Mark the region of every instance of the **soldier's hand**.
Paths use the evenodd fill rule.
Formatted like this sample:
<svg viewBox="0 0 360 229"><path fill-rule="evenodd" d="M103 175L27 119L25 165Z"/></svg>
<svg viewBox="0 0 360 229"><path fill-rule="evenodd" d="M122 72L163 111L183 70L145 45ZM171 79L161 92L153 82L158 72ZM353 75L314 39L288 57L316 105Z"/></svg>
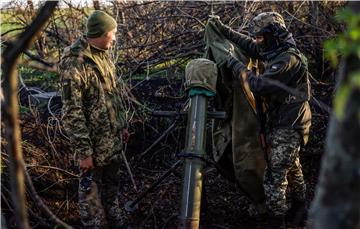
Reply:
<svg viewBox="0 0 360 229"><path fill-rule="evenodd" d="M94 168L93 161L92 157L90 156L82 160L80 158L79 162L79 166L80 170L84 173L86 173L92 169Z"/></svg>
<svg viewBox="0 0 360 229"><path fill-rule="evenodd" d="M217 15L209 15L210 20L212 21L216 20L220 20L220 17Z"/></svg>
<svg viewBox="0 0 360 229"><path fill-rule="evenodd" d="M232 69L236 67L240 68L241 66L241 70L246 69L246 66L245 66L235 57L230 53L228 56L226 61L227 65L228 68Z"/></svg>
<svg viewBox="0 0 360 229"><path fill-rule="evenodd" d="M217 26L222 26L223 24L221 21L219 16L215 15L209 15L209 22L212 22L213 23Z"/></svg>
<svg viewBox="0 0 360 229"><path fill-rule="evenodd" d="M229 55L227 58L226 66L231 70L235 79L239 79L239 76L242 81L243 82L247 81L248 75L249 75L249 71L246 66L235 57L233 55L229 54Z"/></svg>
<svg viewBox="0 0 360 229"><path fill-rule="evenodd" d="M128 143L128 142L130 138L130 134L127 128L125 128L124 130L123 128L122 135L122 136L124 143Z"/></svg>
<svg viewBox="0 0 360 229"><path fill-rule="evenodd" d="M242 79L243 82L247 82L248 79L251 73L251 71L249 70L245 70L241 71L240 75Z"/></svg>

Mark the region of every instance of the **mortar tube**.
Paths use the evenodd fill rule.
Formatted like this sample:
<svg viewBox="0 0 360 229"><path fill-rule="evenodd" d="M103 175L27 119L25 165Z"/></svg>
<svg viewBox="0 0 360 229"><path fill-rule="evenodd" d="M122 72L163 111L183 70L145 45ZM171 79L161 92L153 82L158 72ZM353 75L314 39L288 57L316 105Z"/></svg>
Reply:
<svg viewBox="0 0 360 229"><path fill-rule="evenodd" d="M202 191L203 168L206 163L200 158L205 157L206 135L206 127L208 98L202 94L191 97L190 101L190 105L188 113L185 148L185 151L188 156L184 158L183 173L182 198L180 212L178 219L178 229L195 229L199 228L200 216L201 195ZM190 156L194 154L194 158Z"/></svg>

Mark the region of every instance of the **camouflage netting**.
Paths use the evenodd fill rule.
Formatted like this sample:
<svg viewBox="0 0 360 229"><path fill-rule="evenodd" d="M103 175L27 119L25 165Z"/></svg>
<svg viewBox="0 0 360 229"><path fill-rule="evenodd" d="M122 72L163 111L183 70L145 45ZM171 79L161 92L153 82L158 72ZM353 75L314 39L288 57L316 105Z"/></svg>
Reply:
<svg viewBox="0 0 360 229"><path fill-rule="evenodd" d="M236 181L246 194L257 204L263 203L264 197L263 185L262 185L265 162L258 136L256 115L253 106L252 95L250 91L244 88L240 82L233 79L231 70L226 65L226 59L231 51L239 60L246 64L250 61L242 54L242 50L224 37L214 24L208 23L205 29L206 52L204 56L217 64L218 72L216 91L215 106L217 110L226 111L228 117L224 120L216 120L214 124L213 134L214 144L213 151L214 157L220 166L224 168L224 175L231 179Z"/></svg>

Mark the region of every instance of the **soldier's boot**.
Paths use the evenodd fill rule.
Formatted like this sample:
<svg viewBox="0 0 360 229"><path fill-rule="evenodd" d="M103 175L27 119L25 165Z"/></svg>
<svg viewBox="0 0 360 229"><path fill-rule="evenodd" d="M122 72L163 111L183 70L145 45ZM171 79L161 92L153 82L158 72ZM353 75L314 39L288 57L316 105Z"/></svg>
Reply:
<svg viewBox="0 0 360 229"><path fill-rule="evenodd" d="M302 228L306 226L307 210L307 205L305 200L299 200L293 199L295 200L292 200L291 206L286 215L286 221L290 223L292 225L298 228Z"/></svg>
<svg viewBox="0 0 360 229"><path fill-rule="evenodd" d="M285 216L283 215L269 215L267 219L266 228L267 229L286 229L285 222Z"/></svg>

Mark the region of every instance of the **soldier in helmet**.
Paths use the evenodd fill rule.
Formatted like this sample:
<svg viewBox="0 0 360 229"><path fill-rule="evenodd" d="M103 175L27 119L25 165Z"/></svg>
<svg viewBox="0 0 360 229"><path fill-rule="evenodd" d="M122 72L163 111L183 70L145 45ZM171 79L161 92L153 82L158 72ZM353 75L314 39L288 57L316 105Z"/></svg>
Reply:
<svg viewBox="0 0 360 229"><path fill-rule="evenodd" d="M59 71L61 79L61 87L63 108L62 109L62 119L65 130L69 138L78 162L81 173L81 178L79 184L79 207L81 220L86 228L119 228L123 226L123 215L118 202L119 174L119 163L123 141L128 142L129 134L124 117L124 110L122 106L120 91L116 81L115 68L108 51L116 37L117 24L114 18L102 11L95 10L88 18L86 24L86 34L78 39L70 46L65 49L59 65Z"/></svg>
<svg viewBox="0 0 360 229"><path fill-rule="evenodd" d="M299 157L300 147L307 143L311 121L311 110L308 102L310 98L310 86L308 78L307 60L297 48L291 33L287 29L282 16L276 12L266 12L258 15L253 19L250 25L250 33L256 39L241 33L237 32L226 26L217 18L211 19L227 38L236 44L253 60L262 61L264 68L259 72L250 71L234 57L230 55L227 62L228 67L232 69L235 77L240 76L248 82L253 93L262 98L267 108L267 120L266 127L267 141L269 148L267 155L267 165L264 177L264 187L268 212L268 228L285 228L285 217L299 225L304 224L304 216L306 208L305 199L305 185ZM290 209L287 209L286 192L289 186L292 196Z"/></svg>

